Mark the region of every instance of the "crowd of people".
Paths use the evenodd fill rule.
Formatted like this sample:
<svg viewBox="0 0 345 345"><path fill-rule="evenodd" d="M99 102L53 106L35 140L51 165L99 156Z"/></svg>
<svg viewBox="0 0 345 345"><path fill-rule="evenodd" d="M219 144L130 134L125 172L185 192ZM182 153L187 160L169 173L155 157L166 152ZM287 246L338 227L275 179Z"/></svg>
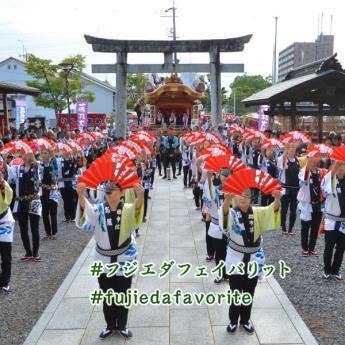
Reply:
<svg viewBox="0 0 345 345"><path fill-rule="evenodd" d="M45 233L43 240L55 240L58 235L57 209L61 197L64 210L65 222L75 222L80 229L94 232L96 243L96 259L106 264L118 262L121 267L111 279L104 272L99 279L99 287L105 292L111 288L116 292L126 292L131 286L131 278L123 275L123 265L137 257L136 237L140 236L140 224L147 221L148 205L157 170L162 179L171 180L182 176L183 188L191 188L194 197L196 210L200 211L205 227L206 262L226 263L214 284L229 281L230 289L254 295L257 282L262 276L265 257L262 245L262 234L266 231L280 228L283 236L295 236L298 210L301 224L301 256L306 257L318 256L315 246L320 232L325 232L324 269L322 278L327 281L342 281L340 270L345 249L345 146L333 133L322 143L316 143L304 132L292 131L287 134L263 132L234 124L203 131L198 128L178 136L170 129L153 133L142 129L128 134L127 138L110 138L97 131L56 133L50 129L40 139L33 133L23 132L14 137L5 136L0 150L1 160L0 193L0 243L1 265L0 286L4 292L10 292L11 262L11 247L15 221L18 222L23 248L22 262L39 262L41 258L39 254L40 243L39 226L42 216ZM122 306L104 304L104 317L107 325L99 337L105 339L117 331L126 339L133 335L127 327L128 310ZM230 304L228 332L235 333L239 322L248 333L255 332L250 320L252 304L238 306ZM258 264L258 275L250 279L247 272L248 264L253 261ZM244 264L245 273L241 274L238 267L229 274L232 265Z"/></svg>

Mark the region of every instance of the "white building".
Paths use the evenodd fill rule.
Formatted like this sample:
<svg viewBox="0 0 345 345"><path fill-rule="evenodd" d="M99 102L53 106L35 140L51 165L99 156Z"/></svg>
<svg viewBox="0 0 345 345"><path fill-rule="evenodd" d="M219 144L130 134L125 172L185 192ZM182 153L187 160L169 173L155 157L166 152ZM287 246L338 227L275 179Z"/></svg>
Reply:
<svg viewBox="0 0 345 345"><path fill-rule="evenodd" d="M82 73L82 79L86 84L84 89L87 91L92 91L95 96L95 102L89 103L88 110L89 113L104 113L109 114L115 110L115 99L116 89L107 82L104 82L85 73ZM10 82L20 86L26 86L25 82L33 79L25 70L25 62L14 57L10 57L0 62L0 81ZM27 106L27 117L45 117L46 121L49 126L55 126L56 122L54 110L36 106L33 97L29 96L21 96L21 99L25 98ZM13 101L11 113L11 116L14 116L15 108L15 101ZM75 105L71 105L71 110L73 111Z"/></svg>

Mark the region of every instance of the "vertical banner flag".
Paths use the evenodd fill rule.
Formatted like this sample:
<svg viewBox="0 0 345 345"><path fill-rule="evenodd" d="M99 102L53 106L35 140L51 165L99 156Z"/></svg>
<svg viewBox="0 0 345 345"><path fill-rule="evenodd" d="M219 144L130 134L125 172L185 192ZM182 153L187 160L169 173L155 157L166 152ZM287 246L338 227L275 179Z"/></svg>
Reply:
<svg viewBox="0 0 345 345"><path fill-rule="evenodd" d="M269 116L264 114L264 112L267 108L267 106L262 105L260 106L259 107L259 117L258 126L258 130L262 131L266 131L269 127Z"/></svg>
<svg viewBox="0 0 345 345"><path fill-rule="evenodd" d="M27 103L25 99L19 99L15 101L16 107L16 127L19 128L20 124L25 122L25 121L27 117Z"/></svg>
<svg viewBox="0 0 345 345"><path fill-rule="evenodd" d="M86 127L87 127L87 123L88 107L88 101L86 100L77 100L76 106L77 118L77 123L78 121L77 127L81 130Z"/></svg>

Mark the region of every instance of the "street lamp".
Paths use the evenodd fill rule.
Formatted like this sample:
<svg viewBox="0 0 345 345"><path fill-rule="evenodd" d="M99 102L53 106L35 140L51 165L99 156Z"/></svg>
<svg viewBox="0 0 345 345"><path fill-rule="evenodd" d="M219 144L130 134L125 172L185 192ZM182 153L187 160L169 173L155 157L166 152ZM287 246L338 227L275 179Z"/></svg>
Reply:
<svg viewBox="0 0 345 345"><path fill-rule="evenodd" d="M67 103L68 107L68 112L70 118L71 115L70 105L69 92L69 86L68 77L70 73L74 70L74 65L73 63L63 62L58 65L62 68L62 69L64 72L66 88Z"/></svg>

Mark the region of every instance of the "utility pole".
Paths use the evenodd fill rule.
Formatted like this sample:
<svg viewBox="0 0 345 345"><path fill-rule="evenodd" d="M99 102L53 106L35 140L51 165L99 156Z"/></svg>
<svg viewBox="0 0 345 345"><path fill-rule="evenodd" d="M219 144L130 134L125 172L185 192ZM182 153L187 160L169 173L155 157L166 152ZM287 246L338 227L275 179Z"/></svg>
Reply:
<svg viewBox="0 0 345 345"><path fill-rule="evenodd" d="M74 65L71 63L64 62L59 64L64 73L66 89L67 104L68 108L69 120L71 116L70 104L69 91L69 83L68 79L69 75L73 72L74 68Z"/></svg>
<svg viewBox="0 0 345 345"><path fill-rule="evenodd" d="M172 16L160 16L166 18L171 18L173 19L172 36L168 36L171 37L172 37L173 41L176 41L177 37L176 30L176 12L177 8L175 6L175 0L173 0L173 6L165 11L165 13L172 11ZM176 73L176 64L178 63L176 50L173 52L173 56L175 75Z"/></svg>
<svg viewBox="0 0 345 345"><path fill-rule="evenodd" d="M274 43L273 56L272 73L272 84L276 84L278 79L277 72L277 31L278 17L275 17L275 34Z"/></svg>

